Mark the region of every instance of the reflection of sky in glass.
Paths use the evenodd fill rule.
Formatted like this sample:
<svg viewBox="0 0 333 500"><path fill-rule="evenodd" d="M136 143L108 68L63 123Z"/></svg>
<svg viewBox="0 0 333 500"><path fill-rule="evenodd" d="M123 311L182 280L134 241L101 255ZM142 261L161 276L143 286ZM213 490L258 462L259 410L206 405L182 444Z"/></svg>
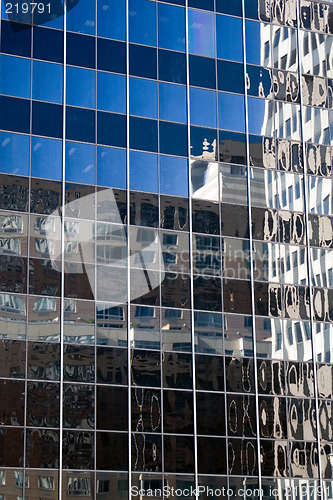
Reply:
<svg viewBox="0 0 333 500"><path fill-rule="evenodd" d="M158 12L159 16L158 21L158 29L159 47L185 52L185 9L181 7L163 4L158 4Z"/></svg>
<svg viewBox="0 0 333 500"><path fill-rule="evenodd" d="M247 63L260 65L263 47L264 40L263 39L263 33L261 29L265 26L261 23L247 20L245 21L246 39L246 53ZM269 36L269 30L268 33Z"/></svg>
<svg viewBox="0 0 333 500"><path fill-rule="evenodd" d="M103 72L97 72L97 103L98 109L119 113L126 113L126 76Z"/></svg>
<svg viewBox="0 0 333 500"><path fill-rule="evenodd" d="M216 128L217 124L216 117L216 95L215 91L206 90L194 88L190 88L190 110L191 124L194 125L204 126L212 128Z"/></svg>
<svg viewBox="0 0 333 500"><path fill-rule="evenodd" d="M150 118L157 118L157 82L138 78L130 78L129 85L129 110L131 115L140 116Z"/></svg>
<svg viewBox="0 0 333 500"><path fill-rule="evenodd" d="M215 23L214 14L207 12L200 11L189 9L188 15L189 23L189 52L194 54L211 57L215 57Z"/></svg>
<svg viewBox="0 0 333 500"><path fill-rule="evenodd" d="M219 113L219 127L220 129L236 131L241 132L245 132L245 112L244 97L240 95L229 94L225 93L218 93Z"/></svg>
<svg viewBox="0 0 333 500"><path fill-rule="evenodd" d="M146 0L129 0L129 34L130 42L153 46L156 46L156 6L155 2L150 2Z"/></svg>
<svg viewBox="0 0 333 500"><path fill-rule="evenodd" d="M25 175L29 175L29 136L15 134L4 132L0 132L0 172L5 173Z"/></svg>
<svg viewBox="0 0 333 500"><path fill-rule="evenodd" d="M187 119L186 92L186 87L179 85L164 83L161 82L159 85L159 118L162 120L173 121L175 122L186 123Z"/></svg>
<svg viewBox="0 0 333 500"><path fill-rule="evenodd" d="M97 3L97 34L100 36L118 40L125 40L125 30L126 26L125 9L126 4L125 0L99 0Z"/></svg>
<svg viewBox="0 0 333 500"><path fill-rule="evenodd" d="M79 0L75 7L67 12L67 17L66 21L67 25L67 30L91 35L95 35L95 3L90 0Z"/></svg>
<svg viewBox="0 0 333 500"><path fill-rule="evenodd" d="M39 61L33 61L33 83L32 98L36 100L48 101L49 102L62 104L63 98L63 65Z"/></svg>
<svg viewBox="0 0 333 500"><path fill-rule="evenodd" d="M188 160L183 158L171 157L160 155L160 191L162 194L166 194L178 196L188 196Z"/></svg>
<svg viewBox="0 0 333 500"><path fill-rule="evenodd" d="M126 151L122 149L103 147L97 147L97 184L99 185L120 188L126 188Z"/></svg>
<svg viewBox="0 0 333 500"><path fill-rule="evenodd" d="M3 94L17 97L30 98L30 75L31 73L30 68L31 64L29 60L21 58L2 55L0 57L0 93Z"/></svg>
<svg viewBox="0 0 333 500"><path fill-rule="evenodd" d="M149 192L158 192L158 156L154 154L144 153L134 151L130 151L129 167L130 173L130 189Z"/></svg>
<svg viewBox="0 0 333 500"><path fill-rule="evenodd" d="M66 76L66 96L67 104L75 106L90 108L95 108L95 89L96 75L95 71L81 68L77 68L68 66Z"/></svg>
<svg viewBox="0 0 333 500"><path fill-rule="evenodd" d="M216 18L217 42L217 58L240 62L243 62L243 48L242 25L242 20L240 19L221 15L217 15Z"/></svg>
<svg viewBox="0 0 333 500"><path fill-rule="evenodd" d="M31 175L35 177L43 177L56 180L61 180L62 176L62 141L58 140L39 137L32 137L31 152Z"/></svg>
<svg viewBox="0 0 333 500"><path fill-rule="evenodd" d="M266 106L268 102L262 99L248 97L248 113L249 129L249 133L260 135L263 134L264 136L267 132L263 129L264 123Z"/></svg>
<svg viewBox="0 0 333 500"><path fill-rule="evenodd" d="M91 145L71 142L66 142L66 181L80 182L90 184L94 184L95 180L95 146Z"/></svg>

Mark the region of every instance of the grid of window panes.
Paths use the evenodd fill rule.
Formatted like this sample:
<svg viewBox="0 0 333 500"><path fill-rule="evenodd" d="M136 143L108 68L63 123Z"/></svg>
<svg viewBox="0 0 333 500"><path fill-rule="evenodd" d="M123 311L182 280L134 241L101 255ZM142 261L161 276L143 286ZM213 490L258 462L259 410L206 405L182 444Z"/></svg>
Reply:
<svg viewBox="0 0 333 500"><path fill-rule="evenodd" d="M25 12L21 4L1 2L0 79L0 499L127 498L139 490L155 490L155 498L168 498L163 486L185 491L198 485L226 491L230 499L262 489L262 498L319 498L319 487L324 487L323 498L332 498L333 406L333 217L332 172L333 118L333 5L310 0L84 0L69 2L65 14L60 0L50 4L52 13Z"/></svg>

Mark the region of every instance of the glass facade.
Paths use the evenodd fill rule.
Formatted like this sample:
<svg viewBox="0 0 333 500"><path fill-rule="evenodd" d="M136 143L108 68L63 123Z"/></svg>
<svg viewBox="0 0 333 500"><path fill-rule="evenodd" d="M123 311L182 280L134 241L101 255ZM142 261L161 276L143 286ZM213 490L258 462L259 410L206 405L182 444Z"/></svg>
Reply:
<svg viewBox="0 0 333 500"><path fill-rule="evenodd" d="M333 3L310 0L80 0L50 3L1 3L0 83L0 500L70 499L189 498L333 499L333 216L332 161L333 135Z"/></svg>

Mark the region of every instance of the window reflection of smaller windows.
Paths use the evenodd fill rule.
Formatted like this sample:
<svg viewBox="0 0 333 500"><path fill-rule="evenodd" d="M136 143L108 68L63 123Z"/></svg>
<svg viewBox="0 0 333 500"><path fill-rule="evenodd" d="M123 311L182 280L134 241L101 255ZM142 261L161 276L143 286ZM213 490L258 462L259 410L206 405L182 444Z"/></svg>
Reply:
<svg viewBox="0 0 333 500"><path fill-rule="evenodd" d="M54 479L53 477L45 476L38 476L38 488L41 489L50 490L54 490Z"/></svg>

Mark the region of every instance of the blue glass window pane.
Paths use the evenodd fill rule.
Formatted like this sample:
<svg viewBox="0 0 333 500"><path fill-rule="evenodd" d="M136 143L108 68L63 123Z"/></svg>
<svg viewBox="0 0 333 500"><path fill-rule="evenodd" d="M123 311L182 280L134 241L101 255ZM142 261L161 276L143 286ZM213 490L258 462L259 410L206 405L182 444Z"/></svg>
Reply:
<svg viewBox="0 0 333 500"><path fill-rule="evenodd" d="M245 132L245 109L244 96L232 94L222 93L218 93L219 117L219 128L225 130L229 130L241 132Z"/></svg>
<svg viewBox="0 0 333 500"><path fill-rule="evenodd" d="M197 125L215 128L217 127L216 108L216 93L213 91L194 88L190 88L190 117L192 125Z"/></svg>
<svg viewBox="0 0 333 500"><path fill-rule="evenodd" d="M130 189L149 192L158 192L158 156L154 154L144 153L134 151L130 151L129 163L130 175Z"/></svg>
<svg viewBox="0 0 333 500"><path fill-rule="evenodd" d="M129 111L131 115L140 116L150 118L157 118L157 82L136 78L130 78L129 85Z"/></svg>
<svg viewBox="0 0 333 500"><path fill-rule="evenodd" d="M186 87L178 85L163 83L159 83L159 116L161 120L171 121L183 123L187 122L186 90Z"/></svg>
<svg viewBox="0 0 333 500"><path fill-rule="evenodd" d="M188 152L188 141L187 126L182 124L175 123L169 122L159 121L160 143L160 152L163 154L179 156L187 156Z"/></svg>
<svg viewBox="0 0 333 500"><path fill-rule="evenodd" d="M189 57L190 85L207 88L214 89L216 88L216 68L215 59L199 56L194 55L190 55Z"/></svg>
<svg viewBox="0 0 333 500"><path fill-rule="evenodd" d="M146 78L157 79L157 51L155 48L137 45L130 44L130 59L129 63L130 67L130 75Z"/></svg>
<svg viewBox="0 0 333 500"><path fill-rule="evenodd" d="M130 148L135 150L157 152L158 150L158 122L155 120L136 117L130 116L129 130L129 134Z"/></svg>
<svg viewBox="0 0 333 500"><path fill-rule="evenodd" d="M129 0L129 32L130 42L152 46L156 46L156 3L149 0Z"/></svg>
<svg viewBox="0 0 333 500"><path fill-rule="evenodd" d="M61 104L63 100L63 66L57 64L38 61L33 61L33 83L32 96L34 100L45 101Z"/></svg>
<svg viewBox="0 0 333 500"><path fill-rule="evenodd" d="M265 121L266 107L275 105L272 101L266 101L262 99L248 97L248 105L249 133L253 134L262 135L269 135L270 130L269 130L267 125L265 128ZM274 117L274 114L270 115Z"/></svg>
<svg viewBox="0 0 333 500"><path fill-rule="evenodd" d="M221 59L225 59L239 62L243 62L243 47L242 24L242 20L237 18L221 15L217 15L216 18L217 42L217 57Z"/></svg>
<svg viewBox="0 0 333 500"><path fill-rule="evenodd" d="M65 156L66 162L66 181L80 182L90 184L95 184L95 147L96 146L72 142L66 142L66 152Z"/></svg>
<svg viewBox="0 0 333 500"><path fill-rule="evenodd" d="M118 113L126 113L126 77L123 75L119 75L101 72L97 72L97 105L98 109Z"/></svg>
<svg viewBox="0 0 333 500"><path fill-rule="evenodd" d="M126 188L126 150L99 146L97 149L97 184L99 185L120 188Z"/></svg>
<svg viewBox="0 0 333 500"><path fill-rule="evenodd" d="M188 196L188 163L187 159L165 156L160 155L160 191L162 194L166 194L178 196Z"/></svg>
<svg viewBox="0 0 333 500"><path fill-rule="evenodd" d="M186 58L185 54L178 52L167 50L159 49L158 52L159 79L162 80L182 84L186 84Z"/></svg>
<svg viewBox="0 0 333 500"><path fill-rule="evenodd" d="M25 57L30 57L31 51L31 26L25 24L6 21L1 21L1 52L6 53L17 55Z"/></svg>
<svg viewBox="0 0 333 500"><path fill-rule="evenodd" d="M185 52L185 9L180 7L163 4L158 4L158 27L159 47Z"/></svg>
<svg viewBox="0 0 333 500"><path fill-rule="evenodd" d="M126 4L125 0L103 0L97 2L97 31L98 36L125 41L126 21Z"/></svg>
<svg viewBox="0 0 333 500"><path fill-rule="evenodd" d="M104 144L112 146L126 147L127 136L126 121L126 117L125 115L102 112L98 111L97 114L97 142L100 144Z"/></svg>
<svg viewBox="0 0 333 500"><path fill-rule="evenodd" d="M33 58L38 59L62 63L63 61L63 35L60 31L39 27L34 26L33 47Z"/></svg>
<svg viewBox="0 0 333 500"><path fill-rule="evenodd" d="M90 68L95 68L95 38L90 36L67 32L66 37L66 42L67 64L76 66L80 66Z"/></svg>
<svg viewBox="0 0 333 500"><path fill-rule="evenodd" d="M0 132L0 172L19 175L29 175L29 147L30 143L29 136L9 133L4 132Z"/></svg>
<svg viewBox="0 0 333 500"><path fill-rule="evenodd" d="M79 0L75 7L67 10L67 30L86 34L95 35L95 1L89 0Z"/></svg>
<svg viewBox="0 0 333 500"><path fill-rule="evenodd" d="M32 137L31 152L31 175L34 177L41 177L49 179L60 180L62 179L62 141L53 139L38 137Z"/></svg>
<svg viewBox="0 0 333 500"><path fill-rule="evenodd" d="M0 96L0 129L12 131L25 133L29 133L30 125L30 102L29 100L3 96Z"/></svg>
<svg viewBox="0 0 333 500"><path fill-rule="evenodd" d="M66 83L66 93L67 104L75 106L90 108L95 108L95 71L87 69L77 68L67 66Z"/></svg>
<svg viewBox="0 0 333 500"><path fill-rule="evenodd" d="M1 55L0 58L0 93L17 97L30 98L30 81L31 77L30 64L30 60L16 57Z"/></svg>
<svg viewBox="0 0 333 500"><path fill-rule="evenodd" d="M66 138L73 141L81 141L86 142L95 143L95 111L93 110L67 106L66 111Z"/></svg>
<svg viewBox="0 0 333 500"><path fill-rule="evenodd" d="M63 135L63 107L57 104L43 103L44 102L33 101L32 110L32 132L34 135L38 135L61 138Z"/></svg>
<svg viewBox="0 0 333 500"><path fill-rule="evenodd" d="M262 48L264 44L263 36L264 32L262 29L264 26L267 31L267 40L270 41L270 25L265 25L261 23L255 21L251 21L245 20L246 46L246 58L248 64L252 64L261 65L262 53Z"/></svg>
<svg viewBox="0 0 333 500"><path fill-rule="evenodd" d="M189 31L189 53L211 57L215 57L215 18L214 14L207 12L197 10L189 9L188 13Z"/></svg>

